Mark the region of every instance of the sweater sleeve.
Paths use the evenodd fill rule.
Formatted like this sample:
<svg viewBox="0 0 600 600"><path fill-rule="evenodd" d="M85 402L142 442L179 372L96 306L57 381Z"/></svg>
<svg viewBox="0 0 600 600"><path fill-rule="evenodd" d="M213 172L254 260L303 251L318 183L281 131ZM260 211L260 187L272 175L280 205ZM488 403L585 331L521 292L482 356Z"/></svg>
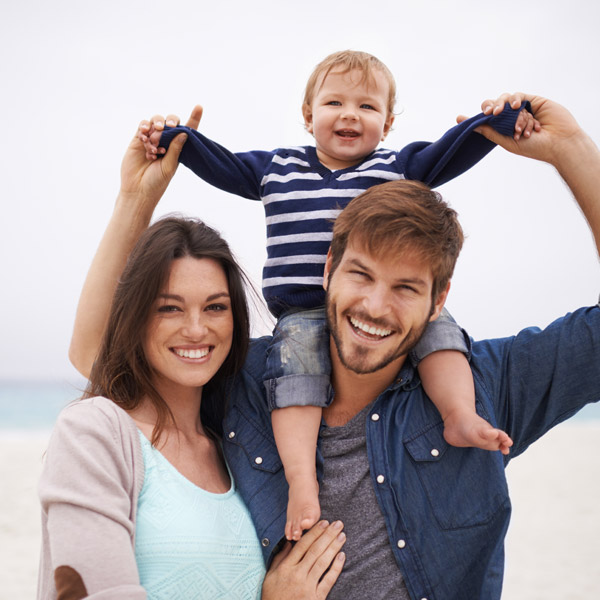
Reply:
<svg viewBox="0 0 600 600"><path fill-rule="evenodd" d="M495 144L473 130L482 125L490 125L498 132L504 135L513 136L514 128L520 110L530 110L530 105L527 101L520 109L512 109L507 102L505 108L499 115L485 115L481 113L457 125L449 130L436 142L414 142L402 149L398 155L399 170L409 179L421 181L432 187L437 187L470 169L494 148Z"/></svg>
<svg viewBox="0 0 600 600"><path fill-rule="evenodd" d="M181 133L187 133L188 138L179 157L179 161L208 183L220 189L245 198L256 200L260 200L260 194L261 182L266 169L273 158L274 153L265 151L255 151L240 153L233 153L195 130L184 126L180 126L173 128L167 128L163 133L160 140L160 146L167 149L174 137Z"/></svg>
<svg viewBox="0 0 600 600"><path fill-rule="evenodd" d="M135 530L134 521L136 490L136 478L133 463L134 448L131 435L122 434L123 427L115 413L88 400L68 406L61 414L51 437L39 486L39 491L42 507L43 547L38 598L76 599L85 597L106 600L128 598L136 600L146 599L146 594L139 582L133 543Z"/></svg>

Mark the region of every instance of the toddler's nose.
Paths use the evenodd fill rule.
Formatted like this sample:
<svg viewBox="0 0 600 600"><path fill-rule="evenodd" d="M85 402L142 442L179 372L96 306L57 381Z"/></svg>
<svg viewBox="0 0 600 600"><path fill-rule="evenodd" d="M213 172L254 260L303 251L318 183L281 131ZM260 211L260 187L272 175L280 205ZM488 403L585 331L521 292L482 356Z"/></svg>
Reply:
<svg viewBox="0 0 600 600"><path fill-rule="evenodd" d="M358 117L355 111L347 109L342 113L341 117L342 119L347 120L355 121L359 118Z"/></svg>

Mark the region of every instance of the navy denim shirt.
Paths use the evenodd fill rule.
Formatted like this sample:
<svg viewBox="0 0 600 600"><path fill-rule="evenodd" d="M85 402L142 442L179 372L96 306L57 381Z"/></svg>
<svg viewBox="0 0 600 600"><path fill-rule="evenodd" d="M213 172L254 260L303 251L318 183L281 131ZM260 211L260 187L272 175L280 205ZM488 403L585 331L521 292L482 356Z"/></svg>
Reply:
<svg viewBox="0 0 600 600"><path fill-rule="evenodd" d="M375 492L386 522L390 545L413 600L492 600L500 598L504 566L504 540L511 512L504 467L553 426L570 417L587 403L600 400L600 309L596 306L579 310L555 321L543 331L531 327L510 338L473 342L471 364L474 376L478 413L494 425L508 432L515 443L508 458L497 452L448 446L443 437L443 424L437 410L424 393L416 372L407 360L394 383L373 402L367 422L367 449ZM262 381L268 337L254 341L246 367L235 385L224 426L224 450L237 485L252 514L267 564L283 537L287 503L287 485L274 441Z"/></svg>

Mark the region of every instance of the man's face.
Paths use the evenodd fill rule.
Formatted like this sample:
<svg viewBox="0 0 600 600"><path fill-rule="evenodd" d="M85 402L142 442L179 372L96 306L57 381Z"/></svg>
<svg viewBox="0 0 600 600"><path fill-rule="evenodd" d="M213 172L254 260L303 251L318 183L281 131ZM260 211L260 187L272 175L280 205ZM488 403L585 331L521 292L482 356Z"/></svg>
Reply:
<svg viewBox="0 0 600 600"><path fill-rule="evenodd" d="M394 253L375 258L359 245L349 243L337 268L329 281L330 256L326 263L324 285L327 291L327 314L330 330L341 364L346 368L358 374L374 373L395 362L399 370L407 354L418 341L428 323L436 318L442 309L448 289L433 303L431 298L433 278L430 266L422 260L409 253L398 256Z"/></svg>

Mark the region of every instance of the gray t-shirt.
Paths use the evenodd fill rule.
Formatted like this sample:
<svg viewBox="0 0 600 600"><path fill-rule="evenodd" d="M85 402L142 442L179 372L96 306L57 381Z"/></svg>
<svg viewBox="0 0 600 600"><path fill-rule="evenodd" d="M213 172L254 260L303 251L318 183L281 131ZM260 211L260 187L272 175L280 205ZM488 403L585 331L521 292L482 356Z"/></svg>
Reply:
<svg viewBox="0 0 600 600"><path fill-rule="evenodd" d="M375 495L368 461L366 445L366 418L370 407L367 407L342 427L324 427L321 431L321 448L324 460L324 473L319 494L323 518L331 522L338 519L343 521L347 539L343 549L346 554L346 561L342 573L328 596L329 600L363 600L367 598L410 600L402 575L392 553L384 519Z"/></svg>

